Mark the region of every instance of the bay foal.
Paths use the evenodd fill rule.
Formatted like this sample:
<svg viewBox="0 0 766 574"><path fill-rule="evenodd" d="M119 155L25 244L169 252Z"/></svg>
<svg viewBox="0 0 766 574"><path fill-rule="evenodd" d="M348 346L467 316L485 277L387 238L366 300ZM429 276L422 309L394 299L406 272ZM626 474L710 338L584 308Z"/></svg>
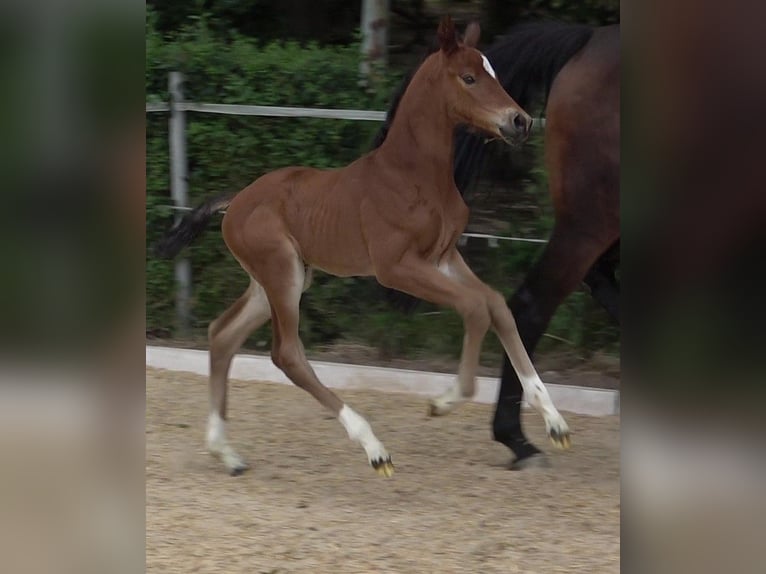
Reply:
<svg viewBox="0 0 766 574"><path fill-rule="evenodd" d="M455 248L468 220L468 210L453 180L453 131L458 124L468 125L513 144L526 140L533 121L501 87L489 62L475 47L480 33L478 24L469 25L462 43L449 16L438 25L439 51L428 57L417 71L402 98L397 114L383 145L344 168L332 170L290 167L267 173L233 197L212 199L183 219L158 246L157 253L170 258L199 234L216 211L228 207L222 226L225 243L251 279L249 289L210 326L210 409L206 444L233 475L244 471L247 465L227 442L225 431L228 373L232 359L249 334L271 318L273 327L272 361L298 386L306 390L337 417L351 439L361 444L377 473L390 477L394 469L391 458L366 421L319 381L305 355L298 328L300 295L309 287L311 267L339 276L374 276L383 285L458 311L464 322L465 334L457 379L452 388L432 402L433 411L449 410L473 394L482 341L489 327L497 334L524 386L528 402L542 414L551 440L562 448L570 444L566 422L553 405L520 340L513 317L501 295L476 278Z"/></svg>

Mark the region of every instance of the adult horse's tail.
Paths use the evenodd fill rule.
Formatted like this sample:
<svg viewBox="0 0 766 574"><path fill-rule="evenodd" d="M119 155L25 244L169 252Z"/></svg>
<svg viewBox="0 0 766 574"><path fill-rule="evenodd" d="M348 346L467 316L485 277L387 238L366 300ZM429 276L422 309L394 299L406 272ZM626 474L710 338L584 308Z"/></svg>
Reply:
<svg viewBox="0 0 766 574"><path fill-rule="evenodd" d="M232 193L224 196L217 196L207 201L186 215L173 226L164 237L153 246L153 252L157 257L169 259L175 258L183 248L193 242L206 228L215 213L227 208L234 196Z"/></svg>
<svg viewBox="0 0 766 574"><path fill-rule="evenodd" d="M545 105L553 81L565 64L587 44L594 32L591 26L553 21L544 21L517 25L483 52L490 61L499 81L513 99L526 111L538 101ZM486 151L484 137L461 129L457 134L455 145L454 178L461 195L465 194L481 171ZM387 289L387 298L392 305L406 312L412 312L419 301L409 295ZM394 109L398 100L399 95L394 97Z"/></svg>

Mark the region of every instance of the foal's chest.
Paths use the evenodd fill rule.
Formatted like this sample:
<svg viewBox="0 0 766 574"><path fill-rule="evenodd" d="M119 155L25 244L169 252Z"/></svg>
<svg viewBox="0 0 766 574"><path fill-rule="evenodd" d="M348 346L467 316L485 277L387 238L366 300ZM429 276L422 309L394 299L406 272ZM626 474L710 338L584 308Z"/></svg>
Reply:
<svg viewBox="0 0 766 574"><path fill-rule="evenodd" d="M453 248L466 227L468 219L468 209L460 198L459 202L450 202L443 204L426 204L422 219L423 225L418 229L416 241L420 252L423 257L431 261L438 262L446 252Z"/></svg>

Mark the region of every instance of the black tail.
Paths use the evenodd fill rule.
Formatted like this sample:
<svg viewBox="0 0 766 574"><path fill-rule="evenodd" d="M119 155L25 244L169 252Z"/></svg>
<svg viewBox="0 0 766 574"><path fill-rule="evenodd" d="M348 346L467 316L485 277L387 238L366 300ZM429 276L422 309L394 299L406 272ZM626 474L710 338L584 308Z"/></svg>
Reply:
<svg viewBox="0 0 766 574"><path fill-rule="evenodd" d="M205 230L213 216L216 212L227 208L234 196L230 194L225 196L218 196L207 201L186 215L173 226L164 237L153 246L153 254L159 258L172 259L177 256L184 247L188 245Z"/></svg>
<svg viewBox="0 0 766 574"><path fill-rule="evenodd" d="M589 26L552 21L544 21L517 25L484 52L491 63L501 84L513 99L526 111L538 100L546 101L554 79L567 62L587 44L593 33L593 28ZM456 135L455 150L454 178L461 195L465 194L480 173L484 162L486 149L483 136L460 129ZM387 290L387 299L395 307L410 314L416 308L418 300L409 295L393 290ZM404 89L400 87L400 92L394 101L396 105ZM384 138L386 129L378 136Z"/></svg>

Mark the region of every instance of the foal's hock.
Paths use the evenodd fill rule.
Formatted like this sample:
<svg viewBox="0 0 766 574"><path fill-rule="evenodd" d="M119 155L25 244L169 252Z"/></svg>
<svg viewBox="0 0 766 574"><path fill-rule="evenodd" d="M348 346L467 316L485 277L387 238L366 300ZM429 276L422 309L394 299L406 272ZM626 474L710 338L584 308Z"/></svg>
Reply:
<svg viewBox="0 0 766 574"><path fill-rule="evenodd" d="M250 333L271 318L273 327L272 359L293 383L307 391L338 418L352 440L360 443L376 472L390 477L394 469L391 458L366 421L319 381L304 352L298 329L300 298L310 283L311 267L339 276L375 276L381 284L434 303L454 308L464 320L465 334L457 381L447 392L431 401L431 413L443 415L474 394L481 344L489 327L498 335L527 392L528 402L543 415L549 435L555 444L565 447L570 443L567 425L552 403L519 338L513 318L501 295L476 278L455 248L469 215L453 179L453 131L463 123L514 144L526 140L532 120L499 85L489 61L475 48L480 33L478 24L469 24L462 43L449 16L438 27L440 50L427 58L414 75L402 98L384 144L342 169L322 170L305 167L290 167L267 173L233 197L211 200L181 221L162 244L162 251L170 256L188 244L217 209L228 207L222 227L225 244L251 278L249 289L210 326L210 410L207 435L208 447L234 475L248 467L227 442L225 432L228 373L232 358Z"/></svg>

